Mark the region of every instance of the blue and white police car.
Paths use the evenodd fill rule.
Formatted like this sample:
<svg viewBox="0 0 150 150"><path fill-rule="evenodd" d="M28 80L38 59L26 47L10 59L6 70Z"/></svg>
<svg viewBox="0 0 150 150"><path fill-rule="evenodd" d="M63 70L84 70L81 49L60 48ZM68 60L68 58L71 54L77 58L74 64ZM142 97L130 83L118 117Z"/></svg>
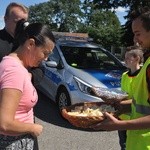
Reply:
<svg viewBox="0 0 150 150"><path fill-rule="evenodd" d="M119 59L118 59L107 50L96 44L90 42L86 39L69 38L65 37L66 38L61 38L56 41L56 45L54 49L52 54L49 55L48 60L42 63L42 68L44 68L44 78L39 85L39 90L47 96L52 100L58 104L59 108L73 104L83 102L90 102L101 101L103 100L93 92L92 88L97 89L101 87L112 89L119 89L120 85L121 75L126 69Z"/></svg>

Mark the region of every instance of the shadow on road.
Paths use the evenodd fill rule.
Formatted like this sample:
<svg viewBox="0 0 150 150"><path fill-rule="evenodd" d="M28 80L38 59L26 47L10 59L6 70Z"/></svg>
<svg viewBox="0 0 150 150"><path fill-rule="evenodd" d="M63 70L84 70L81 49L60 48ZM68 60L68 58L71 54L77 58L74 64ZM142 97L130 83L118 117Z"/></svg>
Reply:
<svg viewBox="0 0 150 150"><path fill-rule="evenodd" d="M49 99L49 98L45 96L41 93L38 91L39 98L38 102L35 107L34 110L34 112L35 116L45 122L46 122L59 126L72 129L86 131L94 131L90 129L83 129L77 128L73 126L66 120L60 115L59 110L56 104Z"/></svg>

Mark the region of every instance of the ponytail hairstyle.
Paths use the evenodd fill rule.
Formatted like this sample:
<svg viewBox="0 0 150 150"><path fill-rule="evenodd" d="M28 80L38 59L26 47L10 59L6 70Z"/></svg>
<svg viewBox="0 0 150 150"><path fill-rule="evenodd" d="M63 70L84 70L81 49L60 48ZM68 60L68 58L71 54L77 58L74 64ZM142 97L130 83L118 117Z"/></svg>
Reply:
<svg viewBox="0 0 150 150"><path fill-rule="evenodd" d="M55 39L53 35L53 34L48 27L49 26L44 25L40 23L35 23L29 24L26 20L22 19L18 21L16 25L15 34L15 40L18 44L18 46L22 45L26 42L25 41L31 38L33 38L35 41L35 45L37 46L41 46L45 44L46 40L46 38L47 38L53 42L55 43Z"/></svg>

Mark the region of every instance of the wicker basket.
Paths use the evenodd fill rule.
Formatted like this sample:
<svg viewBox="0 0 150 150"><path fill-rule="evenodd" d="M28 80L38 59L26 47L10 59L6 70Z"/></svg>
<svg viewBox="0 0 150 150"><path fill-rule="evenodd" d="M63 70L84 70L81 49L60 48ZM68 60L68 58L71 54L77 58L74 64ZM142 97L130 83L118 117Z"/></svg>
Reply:
<svg viewBox="0 0 150 150"><path fill-rule="evenodd" d="M89 128L90 125L95 124L104 120L106 118L103 116L76 116L70 115L67 113L72 111L70 110L74 110L76 106L80 106L84 108L84 107L88 108L87 107L97 106L99 107L104 104L111 105L111 104L106 103L108 102L86 102L84 103L79 103L69 106L63 108L62 111L62 116L66 119L73 125L77 127L84 128ZM111 113L113 114L114 116L117 111L115 108L116 112Z"/></svg>

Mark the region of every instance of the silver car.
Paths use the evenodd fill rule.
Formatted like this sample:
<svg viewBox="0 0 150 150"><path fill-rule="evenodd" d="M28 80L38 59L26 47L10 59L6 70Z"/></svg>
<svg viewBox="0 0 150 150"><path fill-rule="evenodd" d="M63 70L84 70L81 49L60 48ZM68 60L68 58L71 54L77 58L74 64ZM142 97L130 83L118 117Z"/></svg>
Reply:
<svg viewBox="0 0 150 150"><path fill-rule="evenodd" d="M102 101L102 99L95 94L92 89L97 89L101 87L112 89L120 89L120 82L121 76L123 72L126 68L117 58L108 51L104 49L100 46L96 44L89 42L86 40L62 39L58 39L55 47L52 54L49 55L48 60L42 63L42 68L44 68L44 79L39 86L39 90L47 96L52 100L58 104L59 108L73 104L81 102Z"/></svg>

